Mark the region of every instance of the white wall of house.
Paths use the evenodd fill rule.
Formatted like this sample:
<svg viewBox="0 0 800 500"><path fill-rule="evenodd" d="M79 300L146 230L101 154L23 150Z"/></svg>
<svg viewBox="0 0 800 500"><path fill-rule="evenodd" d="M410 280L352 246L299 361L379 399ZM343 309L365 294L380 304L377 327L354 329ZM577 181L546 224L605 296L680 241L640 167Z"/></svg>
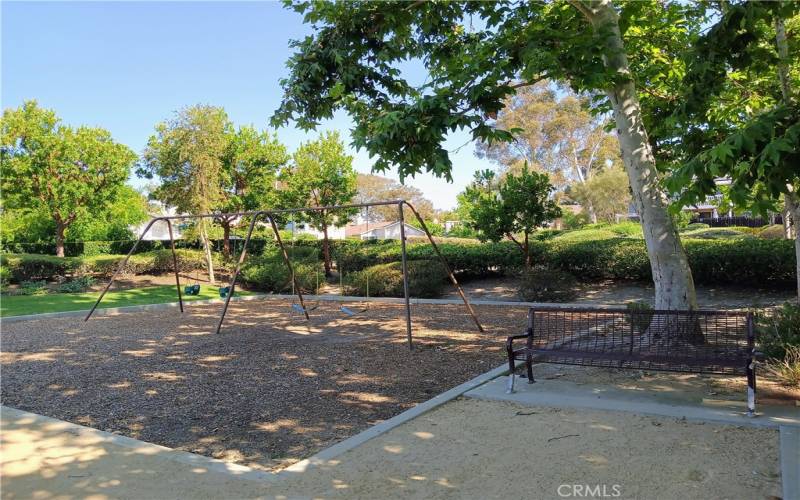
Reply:
<svg viewBox="0 0 800 500"><path fill-rule="evenodd" d="M360 235L360 239L394 239L399 240L401 236L400 233L400 225L399 221L392 224L370 230ZM425 232L406 223L404 224L405 228L406 237L414 237L425 236Z"/></svg>
<svg viewBox="0 0 800 500"><path fill-rule="evenodd" d="M296 236L305 235L309 235L319 240L323 239L323 232L306 223L296 223L296 227L294 232ZM328 239L341 240L345 239L345 227L328 226ZM292 231L292 224L291 222L286 225L285 230Z"/></svg>

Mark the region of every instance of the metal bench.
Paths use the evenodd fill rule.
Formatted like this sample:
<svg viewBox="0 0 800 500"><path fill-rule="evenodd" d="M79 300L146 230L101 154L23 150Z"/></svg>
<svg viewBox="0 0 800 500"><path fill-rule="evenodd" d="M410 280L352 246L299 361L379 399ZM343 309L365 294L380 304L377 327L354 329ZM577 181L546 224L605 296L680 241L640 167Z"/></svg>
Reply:
<svg viewBox="0 0 800 500"><path fill-rule="evenodd" d="M755 368L756 353L753 314L749 312L695 310L691 311L635 310L609 308L533 307L528 312L526 334L509 336L506 343L510 372L507 392L514 392L516 361L525 361L528 383L534 383L532 368L533 362L704 374L743 375L747 377L747 415L754 416L756 383ZM514 345L519 340L524 340L524 345Z"/></svg>

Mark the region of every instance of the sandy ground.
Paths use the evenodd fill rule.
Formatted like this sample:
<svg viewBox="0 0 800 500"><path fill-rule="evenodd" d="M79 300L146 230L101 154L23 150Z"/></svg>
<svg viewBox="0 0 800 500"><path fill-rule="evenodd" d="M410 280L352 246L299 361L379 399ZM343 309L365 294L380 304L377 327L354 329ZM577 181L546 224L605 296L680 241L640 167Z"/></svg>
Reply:
<svg viewBox="0 0 800 500"><path fill-rule="evenodd" d="M3 414L2 465L3 498L93 498L226 499L249 498L425 498L535 499L597 497L664 499L781 498L778 430L692 422L679 419L622 413L521 406L512 403L459 399L444 405L313 468L284 473L284 479L265 478L222 464L212 464L145 443L126 443L102 433L36 417Z"/></svg>
<svg viewBox="0 0 800 500"><path fill-rule="evenodd" d="M174 310L95 317L86 324L79 317L18 322L2 325L2 402L6 405L154 443L264 469L283 468L503 363L505 336L518 333L525 321L525 308L479 306L477 310L488 333L478 334L461 306L414 306L415 351L407 351L402 307L373 304L367 312L351 318L342 317L334 304L323 304L313 312L310 324L291 312L287 301L238 302L230 308L223 335L214 335L219 305L191 305L183 317ZM667 387L682 391L691 388L707 397L725 393L730 400L744 397L744 378L705 377L542 365L543 373L581 383L610 383L642 390ZM760 378L759 398L792 402L799 394Z"/></svg>
<svg viewBox="0 0 800 500"><path fill-rule="evenodd" d="M778 431L687 422L681 420L614 413L524 407L508 403L458 399L397 428L350 451L309 474L301 475L280 486L279 493L329 498L558 498L575 485L604 488L610 497L618 486L619 498L677 499L747 498L762 499L779 497Z"/></svg>

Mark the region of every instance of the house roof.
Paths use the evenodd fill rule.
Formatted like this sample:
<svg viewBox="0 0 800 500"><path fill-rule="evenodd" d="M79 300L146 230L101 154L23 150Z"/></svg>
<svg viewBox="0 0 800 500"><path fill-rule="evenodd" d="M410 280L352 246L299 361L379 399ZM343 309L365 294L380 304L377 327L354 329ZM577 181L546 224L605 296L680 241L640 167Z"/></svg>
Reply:
<svg viewBox="0 0 800 500"><path fill-rule="evenodd" d="M372 222L368 223L360 224L349 225L345 226L345 237L354 236L359 236L365 233L376 229L380 229L394 224L399 221L382 221L380 222Z"/></svg>

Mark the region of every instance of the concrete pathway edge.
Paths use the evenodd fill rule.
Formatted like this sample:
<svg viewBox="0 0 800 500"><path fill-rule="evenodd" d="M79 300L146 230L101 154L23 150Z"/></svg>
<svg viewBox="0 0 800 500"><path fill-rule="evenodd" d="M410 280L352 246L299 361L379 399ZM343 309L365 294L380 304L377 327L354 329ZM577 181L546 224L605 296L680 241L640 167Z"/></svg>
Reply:
<svg viewBox="0 0 800 500"><path fill-rule="evenodd" d="M181 451L123 436L6 406L0 406L0 411L4 418L19 419L28 419L40 425L58 425L67 430L87 435L123 447L152 450L154 458L173 460L195 467L204 467L210 471L245 480L275 482L308 470L319 464L332 459L425 413L434 409L495 378L508 373L508 365L502 365L461 384L385 421L375 425L310 457L277 472L264 471L188 452Z"/></svg>
<svg viewBox="0 0 800 500"><path fill-rule="evenodd" d="M369 440L384 434L397 427L454 399L498 377L508 374L508 365L502 365L457 386L394 417L373 426L368 429L322 451L306 459L300 461L278 472L282 476L287 476L298 473L304 472L313 467L323 463L343 454L355 448Z"/></svg>

